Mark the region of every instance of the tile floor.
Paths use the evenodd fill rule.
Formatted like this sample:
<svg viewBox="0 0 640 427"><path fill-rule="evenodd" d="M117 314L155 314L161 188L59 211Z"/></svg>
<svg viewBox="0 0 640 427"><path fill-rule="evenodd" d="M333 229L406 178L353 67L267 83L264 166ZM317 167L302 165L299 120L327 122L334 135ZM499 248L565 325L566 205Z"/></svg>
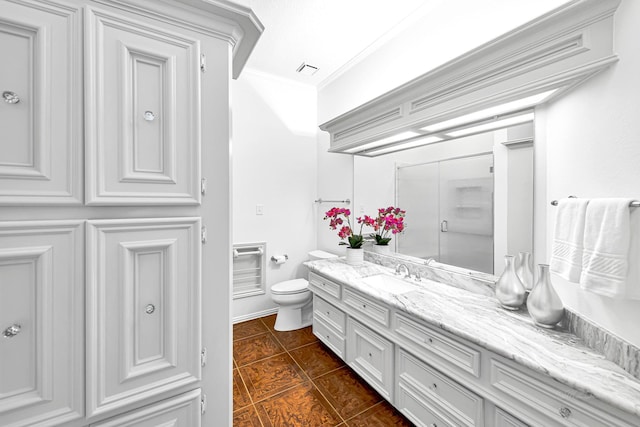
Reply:
<svg viewBox="0 0 640 427"><path fill-rule="evenodd" d="M234 325L233 357L234 361L233 384L234 427L287 427L291 426L314 427L318 426L367 427L413 426L349 368L314 336L310 327L295 331L279 332L274 330L275 315Z"/></svg>

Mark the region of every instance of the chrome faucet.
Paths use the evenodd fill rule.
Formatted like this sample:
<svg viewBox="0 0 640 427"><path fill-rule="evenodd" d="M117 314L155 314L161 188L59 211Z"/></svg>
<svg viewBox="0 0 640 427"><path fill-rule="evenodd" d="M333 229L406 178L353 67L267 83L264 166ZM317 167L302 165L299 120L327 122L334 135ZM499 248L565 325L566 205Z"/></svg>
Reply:
<svg viewBox="0 0 640 427"><path fill-rule="evenodd" d="M405 278L410 277L409 269L408 268L405 264L401 263L402 264L398 264L395 269L395 273L396 275L400 275L401 273L401 271L403 268L406 274L404 276Z"/></svg>

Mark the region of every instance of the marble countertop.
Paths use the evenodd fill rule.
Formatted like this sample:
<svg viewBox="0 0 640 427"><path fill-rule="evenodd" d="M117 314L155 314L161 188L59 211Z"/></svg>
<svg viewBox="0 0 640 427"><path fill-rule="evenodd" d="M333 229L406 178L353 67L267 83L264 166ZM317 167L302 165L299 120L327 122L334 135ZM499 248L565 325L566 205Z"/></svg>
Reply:
<svg viewBox="0 0 640 427"><path fill-rule="evenodd" d="M512 312L502 309L495 297L467 290L430 280L408 281L417 285L416 289L399 294L394 292L391 286L387 289L374 287L364 282L364 278L380 274L393 275L392 269L368 262L355 266L349 265L341 258L318 261L311 261L304 263L310 270L388 304L402 311L536 371L544 373L560 382L588 395L640 417L640 381L614 363L607 360L602 355L587 347L580 338L565 331L555 329L549 330L536 326L526 312Z"/></svg>

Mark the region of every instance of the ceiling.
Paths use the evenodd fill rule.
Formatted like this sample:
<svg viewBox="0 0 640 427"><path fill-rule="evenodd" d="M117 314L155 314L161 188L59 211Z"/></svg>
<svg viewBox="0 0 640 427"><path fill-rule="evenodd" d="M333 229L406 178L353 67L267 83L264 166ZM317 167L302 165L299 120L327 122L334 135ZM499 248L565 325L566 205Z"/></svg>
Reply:
<svg viewBox="0 0 640 427"><path fill-rule="evenodd" d="M459 37L484 42L483 35L494 26L506 31L514 27L503 28L506 23L521 24L563 3L576 0L507 0L233 0L233 2L251 8L266 28L246 64L246 69L318 86L364 58L387 41L429 14L430 22L436 21L449 29L447 33L433 34L433 40L442 40L442 38ZM303 62L320 69L311 76L299 74L295 71ZM461 31L455 24L464 21L465 30ZM448 13L439 19L435 14ZM443 43L437 43L437 48L443 48Z"/></svg>
<svg viewBox="0 0 640 427"><path fill-rule="evenodd" d="M363 55L380 43L392 36L394 32L426 13L434 6L444 0L241 0L234 0L234 2L251 8L265 26L265 30L245 67L250 69L309 84L317 85L359 55ZM295 71L303 62L318 67L318 71L312 76L301 75Z"/></svg>

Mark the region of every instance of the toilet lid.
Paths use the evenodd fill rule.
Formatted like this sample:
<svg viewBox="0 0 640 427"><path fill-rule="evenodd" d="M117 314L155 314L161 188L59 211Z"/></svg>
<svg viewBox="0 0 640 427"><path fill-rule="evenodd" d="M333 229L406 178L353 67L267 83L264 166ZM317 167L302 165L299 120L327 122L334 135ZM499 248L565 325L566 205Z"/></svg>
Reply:
<svg viewBox="0 0 640 427"><path fill-rule="evenodd" d="M308 281L305 279L293 279L295 280L284 281L276 284L271 287L271 294L293 294L305 292L308 290Z"/></svg>

